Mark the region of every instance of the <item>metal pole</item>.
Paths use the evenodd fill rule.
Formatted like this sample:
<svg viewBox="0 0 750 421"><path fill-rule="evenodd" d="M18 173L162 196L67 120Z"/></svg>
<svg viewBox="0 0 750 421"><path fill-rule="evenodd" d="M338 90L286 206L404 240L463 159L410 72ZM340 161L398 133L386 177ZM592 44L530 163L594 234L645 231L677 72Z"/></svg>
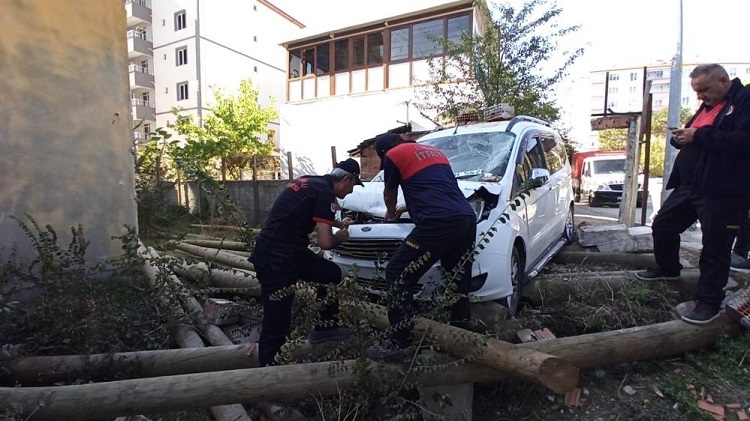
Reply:
<svg viewBox="0 0 750 421"><path fill-rule="evenodd" d="M667 127L679 127L679 123L681 104L682 59L683 25L683 1L679 0L679 29L676 53L672 61L672 65L670 77L669 98ZM669 193L666 189L667 182L672 171L675 159L678 151L670 145L671 133L668 129L665 138L665 153L661 203L666 199Z"/></svg>

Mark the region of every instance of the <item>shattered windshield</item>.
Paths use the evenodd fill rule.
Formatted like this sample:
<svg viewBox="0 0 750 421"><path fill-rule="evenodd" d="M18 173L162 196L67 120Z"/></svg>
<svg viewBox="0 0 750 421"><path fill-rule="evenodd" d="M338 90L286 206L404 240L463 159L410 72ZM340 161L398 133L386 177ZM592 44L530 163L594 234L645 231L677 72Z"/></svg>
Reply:
<svg viewBox="0 0 750 421"><path fill-rule="evenodd" d="M512 133L500 132L485 132L483 133L459 134L421 141L420 143L434 146L444 152L449 160L453 171L457 179L476 181L492 181L499 180L504 174L507 168L515 137Z"/></svg>

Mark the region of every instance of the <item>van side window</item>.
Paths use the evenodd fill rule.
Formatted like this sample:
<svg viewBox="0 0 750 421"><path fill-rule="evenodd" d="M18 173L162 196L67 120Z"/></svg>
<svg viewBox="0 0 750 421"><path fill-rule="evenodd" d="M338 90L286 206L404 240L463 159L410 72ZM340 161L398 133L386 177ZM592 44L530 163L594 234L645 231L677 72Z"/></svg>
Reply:
<svg viewBox="0 0 750 421"><path fill-rule="evenodd" d="M564 164L559 154L560 152L560 142L557 141L553 135L541 135L539 139L543 147L548 168L551 175L562 169Z"/></svg>
<svg viewBox="0 0 750 421"><path fill-rule="evenodd" d="M542 146L542 143L538 141L538 139L534 138L529 141L533 142L534 146L526 152L524 159L525 162L524 165L526 172L526 177L530 178L532 169L537 168L546 169L544 154Z"/></svg>

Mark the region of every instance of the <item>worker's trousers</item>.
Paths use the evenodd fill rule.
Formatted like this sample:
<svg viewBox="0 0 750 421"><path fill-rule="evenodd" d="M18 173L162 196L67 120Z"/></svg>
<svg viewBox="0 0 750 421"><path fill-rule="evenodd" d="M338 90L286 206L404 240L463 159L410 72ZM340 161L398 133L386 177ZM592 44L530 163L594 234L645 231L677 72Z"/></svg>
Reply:
<svg viewBox="0 0 750 421"><path fill-rule="evenodd" d="M679 261L680 235L697 220L701 222L702 238L702 249L699 262L700 274L698 286L698 300L718 309L725 295L723 290L728 280L732 244L738 232L741 223L747 218L748 206L748 198L743 196L708 196L691 194L689 186L681 186L674 190L665 202L654 219L652 227L656 263L665 275L671 276L679 274L682 267Z"/></svg>
<svg viewBox="0 0 750 421"><path fill-rule="evenodd" d="M339 284L342 278L341 270L336 264L317 255L307 248L305 251L297 254L295 261L288 267L261 266L255 265L256 273L261 286L261 301L263 309L262 328L259 341L259 361L261 367L271 364L286 340L291 325L292 307L294 295L290 287L298 280L320 283L324 286ZM327 299L326 287L318 287L318 299L320 303L325 303L320 312L320 323L318 328L337 328L339 308L338 301L334 299Z"/></svg>
<svg viewBox="0 0 750 421"><path fill-rule="evenodd" d="M392 342L402 348L410 345L413 326L413 317L416 312L413 295L420 289L418 283L421 277L440 259L445 279L440 280L439 288L452 291L457 300L451 307L450 321L456 323L467 323L470 317L470 311L468 294L473 260L473 249L476 233L476 220L473 215L456 217L449 219L429 220L418 223L390 259L386 268L386 281L388 289L387 302Z"/></svg>

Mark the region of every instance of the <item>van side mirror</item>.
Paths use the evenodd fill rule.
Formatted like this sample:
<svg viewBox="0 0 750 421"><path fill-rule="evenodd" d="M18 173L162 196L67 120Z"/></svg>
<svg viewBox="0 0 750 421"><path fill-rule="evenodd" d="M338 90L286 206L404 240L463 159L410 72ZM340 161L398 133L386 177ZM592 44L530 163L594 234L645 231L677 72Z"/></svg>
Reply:
<svg viewBox="0 0 750 421"><path fill-rule="evenodd" d="M545 183L549 180L550 176L550 173L548 169L540 168L533 168L531 171L531 179L540 181L542 185L543 184Z"/></svg>

